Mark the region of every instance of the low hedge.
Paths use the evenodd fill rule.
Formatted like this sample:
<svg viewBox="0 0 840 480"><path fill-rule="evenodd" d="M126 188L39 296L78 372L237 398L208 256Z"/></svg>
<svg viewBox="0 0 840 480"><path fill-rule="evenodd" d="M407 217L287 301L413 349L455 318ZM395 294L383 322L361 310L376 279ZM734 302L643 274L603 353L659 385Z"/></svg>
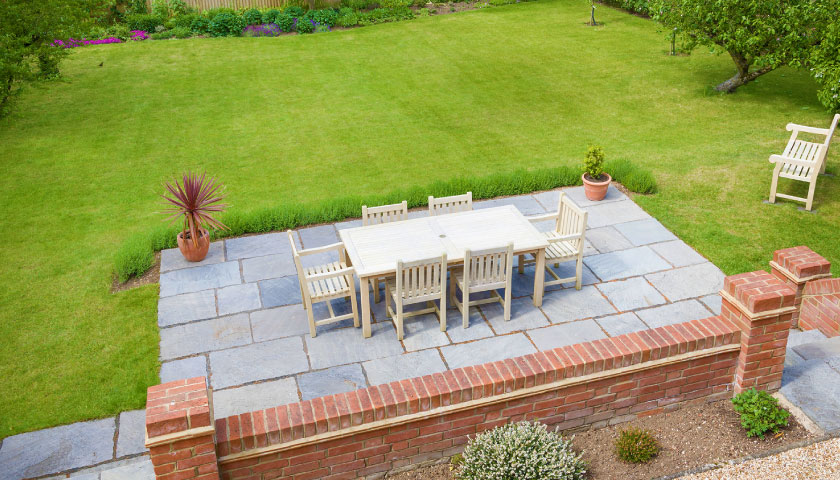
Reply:
<svg viewBox="0 0 840 480"><path fill-rule="evenodd" d="M397 189L385 194L365 196L348 196L332 198L312 203L290 203L248 211L230 210L221 218L230 230L212 232L212 239L297 228L305 225L334 222L359 216L362 205L377 205L398 203L405 199L410 209L426 205L429 194L438 197L460 194L471 190L475 199L486 199L501 196L521 194L581 184L581 174L578 168L564 166L529 170L521 169L506 173L500 173L483 176L458 177L447 181L438 181L428 185ZM154 263L154 252L176 246L177 225L169 225L156 228L148 232L136 234L126 239L116 254L115 263L116 274L120 282L124 282L133 276L143 275ZM613 179L632 191L639 193L655 193L657 188L652 174L624 160L605 162L605 170L611 174Z"/></svg>

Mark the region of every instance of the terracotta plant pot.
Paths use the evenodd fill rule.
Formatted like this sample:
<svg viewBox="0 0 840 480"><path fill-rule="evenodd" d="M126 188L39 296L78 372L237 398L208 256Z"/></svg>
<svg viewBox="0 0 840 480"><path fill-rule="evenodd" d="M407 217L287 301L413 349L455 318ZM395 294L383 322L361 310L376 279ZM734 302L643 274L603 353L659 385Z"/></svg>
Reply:
<svg viewBox="0 0 840 480"><path fill-rule="evenodd" d="M184 239L184 232L179 233L177 237L177 243L181 252L186 259L191 262L199 262L205 258L209 249L209 235L206 229L200 229L200 235L197 242L197 247L190 238Z"/></svg>
<svg viewBox="0 0 840 480"><path fill-rule="evenodd" d="M598 201L603 200L606 195L609 185L612 179L609 174L603 173L603 176L606 176L606 179L601 181L594 181L587 178L587 174L582 174L582 180L584 184L586 198L592 201Z"/></svg>

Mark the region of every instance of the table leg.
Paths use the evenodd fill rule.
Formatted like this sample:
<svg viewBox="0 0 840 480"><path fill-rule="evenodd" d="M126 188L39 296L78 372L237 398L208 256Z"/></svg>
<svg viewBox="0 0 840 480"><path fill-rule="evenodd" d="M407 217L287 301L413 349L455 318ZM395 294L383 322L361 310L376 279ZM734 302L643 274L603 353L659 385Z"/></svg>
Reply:
<svg viewBox="0 0 840 480"><path fill-rule="evenodd" d="M536 255L535 276L533 298L534 296L534 306L539 307L542 305L543 299L545 276L545 249L539 249Z"/></svg>
<svg viewBox="0 0 840 480"><path fill-rule="evenodd" d="M369 338L371 335L370 302L369 279L365 277L360 277L361 307L363 334L363 338Z"/></svg>

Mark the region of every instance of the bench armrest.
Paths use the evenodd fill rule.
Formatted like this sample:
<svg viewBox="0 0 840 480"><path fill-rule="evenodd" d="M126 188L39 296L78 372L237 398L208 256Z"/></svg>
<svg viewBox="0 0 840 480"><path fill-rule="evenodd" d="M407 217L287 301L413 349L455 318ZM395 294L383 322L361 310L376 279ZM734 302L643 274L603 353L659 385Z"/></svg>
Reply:
<svg viewBox="0 0 840 480"><path fill-rule="evenodd" d="M554 243L572 240L577 240L581 238L583 234L569 234L555 237L551 237L547 238L549 243Z"/></svg>
<svg viewBox="0 0 840 480"><path fill-rule="evenodd" d="M297 255L303 256L315 254L333 250L339 251L340 252L344 250L344 244L340 242L324 246L307 249L299 250Z"/></svg>
<svg viewBox="0 0 840 480"><path fill-rule="evenodd" d="M769 159L769 163L784 163L802 166L805 167L813 167L819 163L818 161L814 160L815 161L802 160L784 156L780 155L771 155Z"/></svg>
<svg viewBox="0 0 840 480"><path fill-rule="evenodd" d="M556 220L558 215L557 213L548 214L533 216L526 217L529 222L534 223L551 220Z"/></svg>
<svg viewBox="0 0 840 480"><path fill-rule="evenodd" d="M308 281L317 281L342 276L351 275L355 273L355 269L352 267L345 267L338 270L329 272L322 273L306 277L305 280Z"/></svg>
<svg viewBox="0 0 840 480"><path fill-rule="evenodd" d="M828 129L806 126L792 123L788 123L786 127L786 131L795 131L827 136L830 132Z"/></svg>

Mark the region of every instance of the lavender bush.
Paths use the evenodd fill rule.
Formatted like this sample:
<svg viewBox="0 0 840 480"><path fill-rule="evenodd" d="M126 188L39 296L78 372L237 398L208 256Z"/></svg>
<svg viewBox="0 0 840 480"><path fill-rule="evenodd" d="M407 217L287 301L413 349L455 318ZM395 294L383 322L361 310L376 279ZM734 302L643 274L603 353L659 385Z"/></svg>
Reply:
<svg viewBox="0 0 840 480"><path fill-rule="evenodd" d="M243 31L243 36L250 37L274 37L279 36L282 32L280 26L274 23L267 23L269 24L253 25L247 26Z"/></svg>

